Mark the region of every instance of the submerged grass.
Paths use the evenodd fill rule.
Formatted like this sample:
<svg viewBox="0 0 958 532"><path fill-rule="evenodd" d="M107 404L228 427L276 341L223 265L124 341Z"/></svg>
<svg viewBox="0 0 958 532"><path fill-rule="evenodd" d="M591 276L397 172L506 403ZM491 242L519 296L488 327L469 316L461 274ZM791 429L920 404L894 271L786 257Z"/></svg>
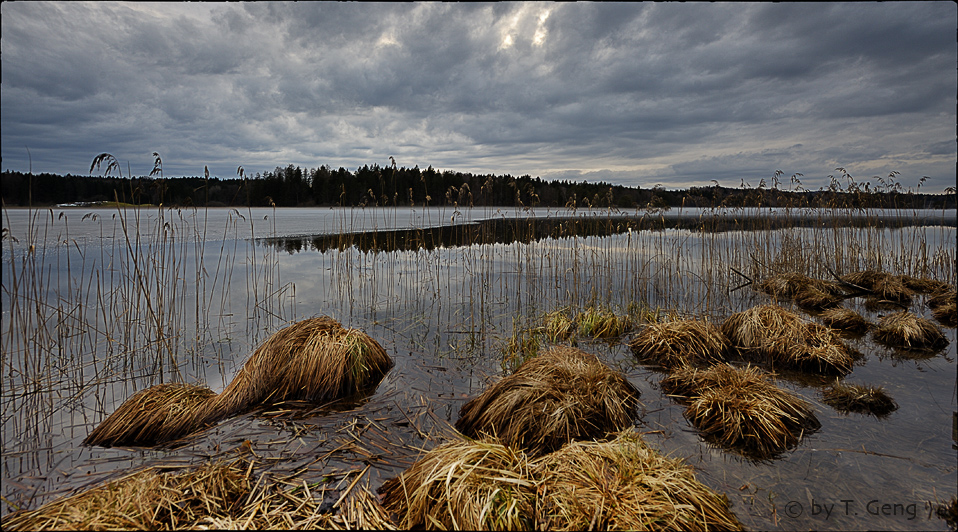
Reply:
<svg viewBox="0 0 958 532"><path fill-rule="evenodd" d="M835 308L841 306L844 298L840 295L822 290L811 285L805 285L796 292L794 298L795 303L803 309L810 310L822 310Z"/></svg>
<svg viewBox="0 0 958 532"><path fill-rule="evenodd" d="M828 308L840 305L843 298L844 292L837 283L812 278L800 273L793 272L771 276L765 279L757 285L758 289L778 299L793 299L800 307L812 309L819 309Z"/></svg>
<svg viewBox="0 0 958 532"><path fill-rule="evenodd" d="M567 308L561 308L548 313L544 316L544 325L546 337L552 342L556 343L570 340L574 338L576 331L577 325L573 317L570 317L570 310Z"/></svg>

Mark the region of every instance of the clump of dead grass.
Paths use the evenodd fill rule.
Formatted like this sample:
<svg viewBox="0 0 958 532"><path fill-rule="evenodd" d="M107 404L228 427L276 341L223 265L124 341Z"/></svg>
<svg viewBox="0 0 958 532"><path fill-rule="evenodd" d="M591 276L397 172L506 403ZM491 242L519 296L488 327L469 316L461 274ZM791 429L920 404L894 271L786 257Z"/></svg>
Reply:
<svg viewBox="0 0 958 532"><path fill-rule="evenodd" d="M846 374L851 370L857 354L832 330L817 324L807 322L796 314L776 305L764 305L733 314L722 323L721 330L730 341L731 346L743 357L779 367L830 374Z"/></svg>
<svg viewBox="0 0 958 532"><path fill-rule="evenodd" d="M953 530L958 530L958 496L952 495L950 499L947 503L938 505L935 513L938 518L944 520L949 528Z"/></svg>
<svg viewBox="0 0 958 532"><path fill-rule="evenodd" d="M943 348L949 343L942 331L932 322L907 311L903 311L881 317L873 334L876 341L887 346L906 349L924 349L935 350Z"/></svg>
<svg viewBox="0 0 958 532"><path fill-rule="evenodd" d="M579 335L586 337L606 339L617 338L630 331L634 324L632 318L628 315L619 315L610 309L592 306L576 315L576 324Z"/></svg>
<svg viewBox="0 0 958 532"><path fill-rule="evenodd" d="M51 502L33 511L21 512L8 517L3 524L5 530L39 530L48 529L71 530L110 529L161 529L170 530L189 527L218 511L228 514L230 509L250 491L250 483L238 463L211 463L197 469L178 474L161 473L151 468L140 471L102 486Z"/></svg>
<svg viewBox="0 0 958 532"><path fill-rule="evenodd" d="M361 331L345 328L338 322L326 316L300 321L277 332L256 350L224 392L208 403L208 410L218 418L234 414L270 401L294 400L321 401L350 395L378 382L393 363L382 347L373 339Z"/></svg>
<svg viewBox="0 0 958 532"><path fill-rule="evenodd" d="M864 305L865 309L871 312L877 312L891 310L907 310L909 306L895 301L882 299L873 295L871 295L864 298Z"/></svg>
<svg viewBox="0 0 958 532"><path fill-rule="evenodd" d="M837 379L834 383L822 391L823 402L841 412L854 412L874 415L878 417L885 417L898 408L897 403L880 387L840 383Z"/></svg>
<svg viewBox="0 0 958 532"><path fill-rule="evenodd" d="M947 290L952 288L949 284L939 280L923 277L916 277L908 275L903 275L899 277L904 286L915 293L930 294Z"/></svg>
<svg viewBox="0 0 958 532"><path fill-rule="evenodd" d="M829 328L839 330L857 335L861 335L866 333L872 325L868 320L853 310L845 308L834 308L823 311L819 316L823 324Z"/></svg>
<svg viewBox="0 0 958 532"><path fill-rule="evenodd" d="M839 286L835 283L811 278L803 274L797 273L786 273L769 277L760 282L756 287L761 291L780 299L787 298L794 298L807 288L811 288L817 291L834 296L840 296L843 292Z"/></svg>
<svg viewBox="0 0 958 532"><path fill-rule="evenodd" d="M96 487L52 501L34 510L20 511L5 517L2 524L4 530L129 530L234 529L257 530L282 529L395 529L377 500L364 488L355 489L341 506L340 513L334 514L320 509L322 501L314 499L309 493L290 491L286 484L259 477L260 483L256 483L255 462L244 457L228 461L211 462L184 471L163 472L155 468L148 468Z"/></svg>
<svg viewBox="0 0 958 532"><path fill-rule="evenodd" d="M124 402L116 411L93 430L83 441L84 445L116 446L127 445L140 445L175 440L188 434L201 427L197 426L196 417L197 412L202 405L215 395L208 387L177 383L168 383L153 386L136 393Z"/></svg>
<svg viewBox="0 0 958 532"><path fill-rule="evenodd" d="M730 509L728 499L697 481L691 468L678 459L664 457L644 443L640 435L630 428L615 435L611 441L573 442L550 454L534 460L494 439L470 440L455 439L431 450L398 477L386 481L380 489L384 508L395 516L399 528L462 530L573 530L596 529L621 530L739 530L741 525Z"/></svg>
<svg viewBox="0 0 958 532"><path fill-rule="evenodd" d="M555 310L545 315L544 320L544 325L546 337L552 342L556 343L570 340L575 336L576 330L576 323L569 313L568 309L564 308Z"/></svg>
<svg viewBox="0 0 958 532"><path fill-rule="evenodd" d="M469 441L457 439L434 448L399 476L385 481L379 489L385 510L396 515L396 521L400 529L487 530L526 530L534 528L534 515L537 484L533 476L531 463L525 453L492 440Z"/></svg>
<svg viewBox="0 0 958 532"><path fill-rule="evenodd" d="M841 281L862 288L871 293L880 300L884 300L906 305L911 303L914 292L908 288L901 277L877 270L865 270L841 276Z"/></svg>
<svg viewBox="0 0 958 532"><path fill-rule="evenodd" d="M641 360L652 362L666 368L670 368L686 365L705 365L724 360L729 345L728 340L718 327L711 324L707 319L702 321L689 319L650 324L629 342L629 346L635 356Z"/></svg>
<svg viewBox="0 0 958 532"><path fill-rule="evenodd" d="M796 342L787 348L788 357L782 365L786 367L823 374L831 374L844 375L850 372L856 360L864 357L861 353L855 350L839 337L835 330L829 328L816 323L807 323L803 327L800 342Z"/></svg>
<svg viewBox="0 0 958 532"><path fill-rule="evenodd" d="M698 481L691 468L679 459L667 458L650 448L637 433L630 429L622 432L612 441L572 443L542 459L537 469L541 476L537 526L547 530L740 530L742 526L730 509L727 497L720 495Z"/></svg>
<svg viewBox="0 0 958 532"><path fill-rule="evenodd" d="M928 307L931 309L933 317L943 325L950 327L954 327L958 326L958 305L956 305L956 290L951 287L932 293L927 302Z"/></svg>
<svg viewBox="0 0 958 532"><path fill-rule="evenodd" d="M794 296L795 303L800 307L807 310L815 310L819 311L827 309L839 307L843 301L843 297L823 290L812 285L805 285L797 290Z"/></svg>
<svg viewBox="0 0 958 532"><path fill-rule="evenodd" d="M221 394L216 395L205 388L178 384L154 386L135 395L125 402L83 441L88 445L153 445L175 439L222 419L265 404L287 400L321 401L350 395L377 383L393 364L381 345L360 330L346 329L330 317L318 317L300 321L275 333L252 354L238 374Z"/></svg>
<svg viewBox="0 0 958 532"><path fill-rule="evenodd" d="M525 362L511 375L503 379L463 406L455 426L463 434L474 438L486 434L498 437L505 444L537 456L557 449L570 440L598 438L632 425L640 393L625 377L609 368L593 355L571 347L555 347Z"/></svg>
<svg viewBox="0 0 958 532"><path fill-rule="evenodd" d="M775 385L768 376L755 367L736 368L726 364L720 364L706 370L685 368L663 380L662 389L686 403L685 417L710 440L723 447L738 451L748 457L761 460L772 458L796 445L806 432L819 429L820 425L807 401Z"/></svg>

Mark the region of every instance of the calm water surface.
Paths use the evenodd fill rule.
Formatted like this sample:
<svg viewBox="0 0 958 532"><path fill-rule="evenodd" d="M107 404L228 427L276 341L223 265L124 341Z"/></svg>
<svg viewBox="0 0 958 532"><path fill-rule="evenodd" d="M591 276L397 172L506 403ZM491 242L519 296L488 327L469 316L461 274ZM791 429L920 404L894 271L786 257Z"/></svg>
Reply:
<svg viewBox="0 0 958 532"><path fill-rule="evenodd" d="M371 490L415 461L415 447L429 447L457 419L460 406L504 373L501 349L516 332L536 325L543 314L561 307L583 308L595 302L623 312L631 303L717 320L770 299L750 288L729 267L756 277L787 253L804 261L808 272L826 278L825 265L843 270L879 266L896 273L921 273L955 283L955 212L931 211L873 213L897 222L881 230L813 224L766 230L696 231L664 224L656 229L623 223L624 219L768 218L772 211L671 211L664 213L475 208L116 210L114 209L4 210L3 273L3 515L147 465L175 467L202 462L249 439L259 455L274 458L276 471L299 471L307 481L342 475L371 463L368 480ZM737 516L750 529L948 529L931 511L954 494L958 480L951 420L956 409L956 333L945 328L950 345L941 352L916 356L879 347L866 337L851 342L867 356L844 381L884 387L900 406L888 418L839 413L820 402L823 379L781 375L778 384L810 400L823 427L780 458L759 464L706 444L658 387L665 373L637 362L624 343L578 342L627 376L642 393L638 428L652 445L695 466L699 480L727 495ZM195 436L176 449L104 449L79 446L89 431L134 391L171 378L203 383L220 392L255 346L288 322L326 314L379 340L397 363L372 394L325 406L242 415ZM460 235L477 238L464 227L496 219L495 234L537 234L519 241L489 238L414 250L407 234L426 238L434 227L462 226ZM375 247L361 247L352 236L333 246L316 245L318 236L382 233ZM352 433L387 449L374 461L345 445ZM555 234L553 220L611 219L601 231L582 224ZM847 304L875 322L878 316L851 299ZM326 498L335 501L342 486L330 485ZM911 308L927 315L922 295ZM43 345L44 357L30 353L29 345ZM822 220L819 213L801 213L800 218ZM29 316L28 330L16 326Z"/></svg>

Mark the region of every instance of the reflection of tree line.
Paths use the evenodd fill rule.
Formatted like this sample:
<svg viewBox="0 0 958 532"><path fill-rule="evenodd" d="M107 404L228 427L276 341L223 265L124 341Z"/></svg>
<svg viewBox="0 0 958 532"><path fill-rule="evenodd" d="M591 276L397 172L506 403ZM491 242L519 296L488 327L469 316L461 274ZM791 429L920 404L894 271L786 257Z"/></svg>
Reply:
<svg viewBox="0 0 958 532"><path fill-rule="evenodd" d="M658 186L652 188L628 187L599 182L546 181L528 176L486 175L418 168L365 166L354 171L326 166L311 169L289 166L272 171L228 179L196 177L168 178L141 177L127 178L3 172L0 192L6 205L41 205L118 200L135 204L198 206L488 206L640 208L740 206L799 207L868 207L955 208L955 194L919 194L904 191L898 182L882 180L879 188L861 187L850 179L847 188L837 187L835 178L828 189L809 191L796 186L794 191L765 186L733 188L717 186L695 187L685 190L667 190Z"/></svg>
<svg viewBox="0 0 958 532"><path fill-rule="evenodd" d="M491 219L462 224L415 229L377 230L365 232L262 238L260 242L291 253L307 250L321 251L342 250L353 247L364 252L412 251L486 244L528 243L545 239L593 236L605 236L643 230L680 229L699 232L720 232L742 230L768 230L786 227L902 227L916 225L956 225L955 219L921 218L910 216L838 216L832 217L810 216L762 216L704 215L700 217L653 213L640 216L616 216Z"/></svg>

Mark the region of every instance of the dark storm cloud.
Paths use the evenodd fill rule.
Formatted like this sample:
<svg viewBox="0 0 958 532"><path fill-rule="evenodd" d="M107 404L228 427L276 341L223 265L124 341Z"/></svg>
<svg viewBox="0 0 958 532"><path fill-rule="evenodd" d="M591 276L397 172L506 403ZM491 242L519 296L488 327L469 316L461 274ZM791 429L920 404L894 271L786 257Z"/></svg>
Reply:
<svg viewBox="0 0 958 532"><path fill-rule="evenodd" d="M93 155L106 150L131 163L134 173L148 173L153 150L163 153L168 175L199 174L205 164L221 176L231 175L239 165L260 171L287 164L347 166L386 162L391 154L402 164L470 171L540 175L545 178L579 178L645 186L756 182L778 170L804 173L811 188L827 184L826 176L841 165L866 176L897 170L910 177L931 176L930 190L955 184L956 33L958 10L953 3L618 4L281 3L222 4L80 3L2 3L2 145L4 168L26 170L26 146L30 146L35 171L86 172Z"/></svg>

